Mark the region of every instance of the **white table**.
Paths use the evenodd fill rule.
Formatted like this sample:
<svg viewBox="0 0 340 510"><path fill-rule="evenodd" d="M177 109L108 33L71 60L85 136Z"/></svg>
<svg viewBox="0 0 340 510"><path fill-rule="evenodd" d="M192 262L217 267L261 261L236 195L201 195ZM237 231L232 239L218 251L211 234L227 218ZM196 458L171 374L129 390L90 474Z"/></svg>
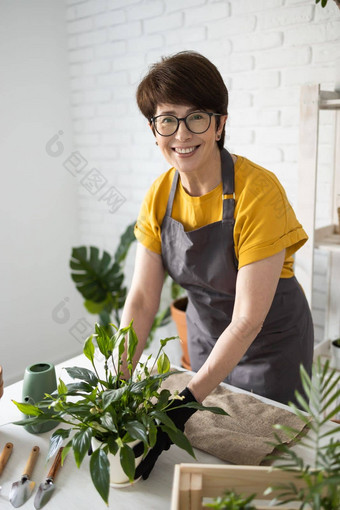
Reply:
<svg viewBox="0 0 340 510"><path fill-rule="evenodd" d="M37 485L31 497L21 508L34 509L33 502L37 486L44 480L51 465L51 461L46 465L46 458L50 437L53 431L37 435L30 434L21 426L14 425L10 422L21 419L21 414L10 400L22 401L22 381L5 388L3 397L0 401L0 450L2 450L6 442L12 442L14 446L12 455L0 479L2 490L0 494L0 509L5 510L13 508L8 499L9 492L13 482L19 480L32 447L36 445L40 447L40 455L32 476ZM193 462L193 458L184 451L173 445L169 451L163 453L160 457L148 480L139 482L126 488L117 489L111 488L109 508L115 508L121 510L154 510L170 508L171 493L174 465L185 462ZM76 467L72 452L70 452L56 479L56 489L51 499L45 507L49 510L99 510L107 507L93 486L89 471L89 457L85 458L80 469ZM61 367L80 366L91 368L90 362L81 355L56 366L57 378L61 377L66 383L70 381L66 371ZM225 464L224 462L199 450L195 450L197 461L201 463ZM259 397L262 401L288 409L287 406ZM225 385L233 391L242 391L230 386ZM302 449L298 445L293 448Z"/></svg>
<svg viewBox="0 0 340 510"><path fill-rule="evenodd" d="M39 435L31 434L22 427L10 423L23 417L11 400L22 401L22 381L9 386L5 387L3 396L0 401L0 452L8 441L12 442L14 446L12 454L0 478L0 484L2 488L0 495L0 510L14 509L7 497L13 482L19 480L32 447L36 445L40 446L40 455L31 479L37 483L31 498L20 508L27 509L34 509L33 500L38 486L44 479L51 465L51 460L46 465L46 456L48 451L49 439L54 430ZM133 509L154 510L170 508L171 493L174 465L183 462L193 462L193 457L174 445L161 456L148 480L139 482L127 488L118 489L110 488L110 508L116 508L120 510L129 510ZM49 510L94 510L107 508L105 504L93 486L89 471L89 457L85 458L79 470L76 465L71 451L58 474L55 483L56 488L54 493L45 508ZM63 367L80 366L91 368L90 362L82 355L56 366L57 378L61 377L66 383L71 381ZM205 463L216 463L223 464L222 461L200 451L196 450L197 461Z"/></svg>

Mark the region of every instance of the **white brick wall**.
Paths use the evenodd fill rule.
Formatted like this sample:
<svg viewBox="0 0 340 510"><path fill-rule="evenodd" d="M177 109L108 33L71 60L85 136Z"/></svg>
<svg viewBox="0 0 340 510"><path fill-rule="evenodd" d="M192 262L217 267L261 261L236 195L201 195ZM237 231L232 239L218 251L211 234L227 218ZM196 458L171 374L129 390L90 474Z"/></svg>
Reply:
<svg viewBox="0 0 340 510"><path fill-rule="evenodd" d="M296 199L300 86L306 82L321 82L323 89L333 89L335 80L335 63L340 57L340 12L333 1L324 9L312 0L74 0L66 0L66 17L68 26L71 98L75 147L88 161L88 169L95 168L127 199L115 213L109 214L107 205L79 184L82 242L95 244L112 251L116 246L118 237L128 223L135 219L143 196L153 179L168 167L158 152L151 134L135 103L136 87L149 65L164 55L187 49L197 50L212 60L219 68L230 90L230 109L227 132L227 148L239 154L243 154L277 173L294 205ZM329 204L326 197L330 187L330 160L332 124L328 115L321 118L320 141L320 198L317 209L319 225L329 221ZM323 332L327 262L322 254L317 254L316 265L314 318L318 340L322 338Z"/></svg>

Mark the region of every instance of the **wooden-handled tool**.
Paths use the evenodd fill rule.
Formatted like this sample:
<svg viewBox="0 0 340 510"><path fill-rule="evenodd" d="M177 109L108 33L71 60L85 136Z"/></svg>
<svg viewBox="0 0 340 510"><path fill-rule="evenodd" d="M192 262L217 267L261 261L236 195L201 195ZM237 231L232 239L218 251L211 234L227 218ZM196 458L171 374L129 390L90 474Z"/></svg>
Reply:
<svg viewBox="0 0 340 510"><path fill-rule="evenodd" d="M30 497L35 486L35 482L31 480L32 473L38 457L40 450L39 446L34 446L31 451L30 455L25 466L21 479L18 481L13 483L10 491L9 498L10 501L15 508L22 506L27 500Z"/></svg>
<svg viewBox="0 0 340 510"><path fill-rule="evenodd" d="M34 505L36 509L40 509L48 502L51 497L55 487L54 482L55 479L61 465L61 459L63 448L64 447L60 447L57 454L44 482L40 484L39 488L34 500Z"/></svg>
<svg viewBox="0 0 340 510"><path fill-rule="evenodd" d="M13 447L13 443L9 442L4 446L0 458L0 475L1 475L12 453Z"/></svg>

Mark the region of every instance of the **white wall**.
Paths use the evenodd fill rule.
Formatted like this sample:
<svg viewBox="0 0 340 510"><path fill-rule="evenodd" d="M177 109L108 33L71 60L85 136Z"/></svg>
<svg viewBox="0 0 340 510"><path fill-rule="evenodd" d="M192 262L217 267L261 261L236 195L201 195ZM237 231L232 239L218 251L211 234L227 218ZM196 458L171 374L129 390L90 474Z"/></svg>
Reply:
<svg viewBox="0 0 340 510"><path fill-rule="evenodd" d="M80 227L83 241L88 244L93 243L112 251L124 226L135 218L145 192L154 178L167 167L160 156L144 120L137 110L134 97L137 85L149 65L164 55L187 49L197 50L212 60L219 68L230 90L230 109L226 145L230 150L248 157L275 172L285 187L292 204L296 205L299 107L300 86L306 82L321 82L323 89L334 90L336 61L340 58L340 12L333 0L324 9L310 0L67 0L67 10L72 98L72 115L76 145L108 181L107 186L115 186L126 200L113 214L109 214L107 205L99 200L100 194L92 196L80 185ZM318 226L330 222L329 200L332 128L332 116L324 111L321 118L319 202L317 212ZM317 257L313 314L315 319L316 337L320 340L323 334L327 261L321 252Z"/></svg>
<svg viewBox="0 0 340 510"><path fill-rule="evenodd" d="M83 314L82 307L69 276L68 261L72 245L77 242L77 207L76 180L61 164L71 150L72 128L70 117L65 12L65 3L51 0L0 0L0 113L1 193L0 201L1 225L0 363L4 369L5 385L22 377L26 366L34 362L62 360L81 350L81 345L69 331ZM63 130L64 154L58 157L48 155L45 145L58 130ZM63 309L58 309L66 296L68 301Z"/></svg>

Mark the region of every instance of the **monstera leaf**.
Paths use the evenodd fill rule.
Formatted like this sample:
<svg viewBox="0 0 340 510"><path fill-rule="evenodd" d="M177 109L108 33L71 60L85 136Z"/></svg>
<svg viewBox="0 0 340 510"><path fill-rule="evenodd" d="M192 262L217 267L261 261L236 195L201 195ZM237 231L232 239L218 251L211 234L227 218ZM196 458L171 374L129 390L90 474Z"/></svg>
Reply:
<svg viewBox="0 0 340 510"><path fill-rule="evenodd" d="M122 264L125 260L127 256L129 249L131 245L136 239L134 235L134 231L135 221L129 225L121 236L117 249L114 255L114 261L118 263L118 264Z"/></svg>
<svg viewBox="0 0 340 510"><path fill-rule="evenodd" d="M77 289L85 299L96 303L100 303L112 299L118 299L121 293L126 294L126 289L121 287L124 277L121 266L117 262L113 262L109 253L105 251L100 255L99 248L92 246L88 247L82 246L72 249L72 254L70 262L70 266L72 270L71 275L72 279L75 283Z"/></svg>

